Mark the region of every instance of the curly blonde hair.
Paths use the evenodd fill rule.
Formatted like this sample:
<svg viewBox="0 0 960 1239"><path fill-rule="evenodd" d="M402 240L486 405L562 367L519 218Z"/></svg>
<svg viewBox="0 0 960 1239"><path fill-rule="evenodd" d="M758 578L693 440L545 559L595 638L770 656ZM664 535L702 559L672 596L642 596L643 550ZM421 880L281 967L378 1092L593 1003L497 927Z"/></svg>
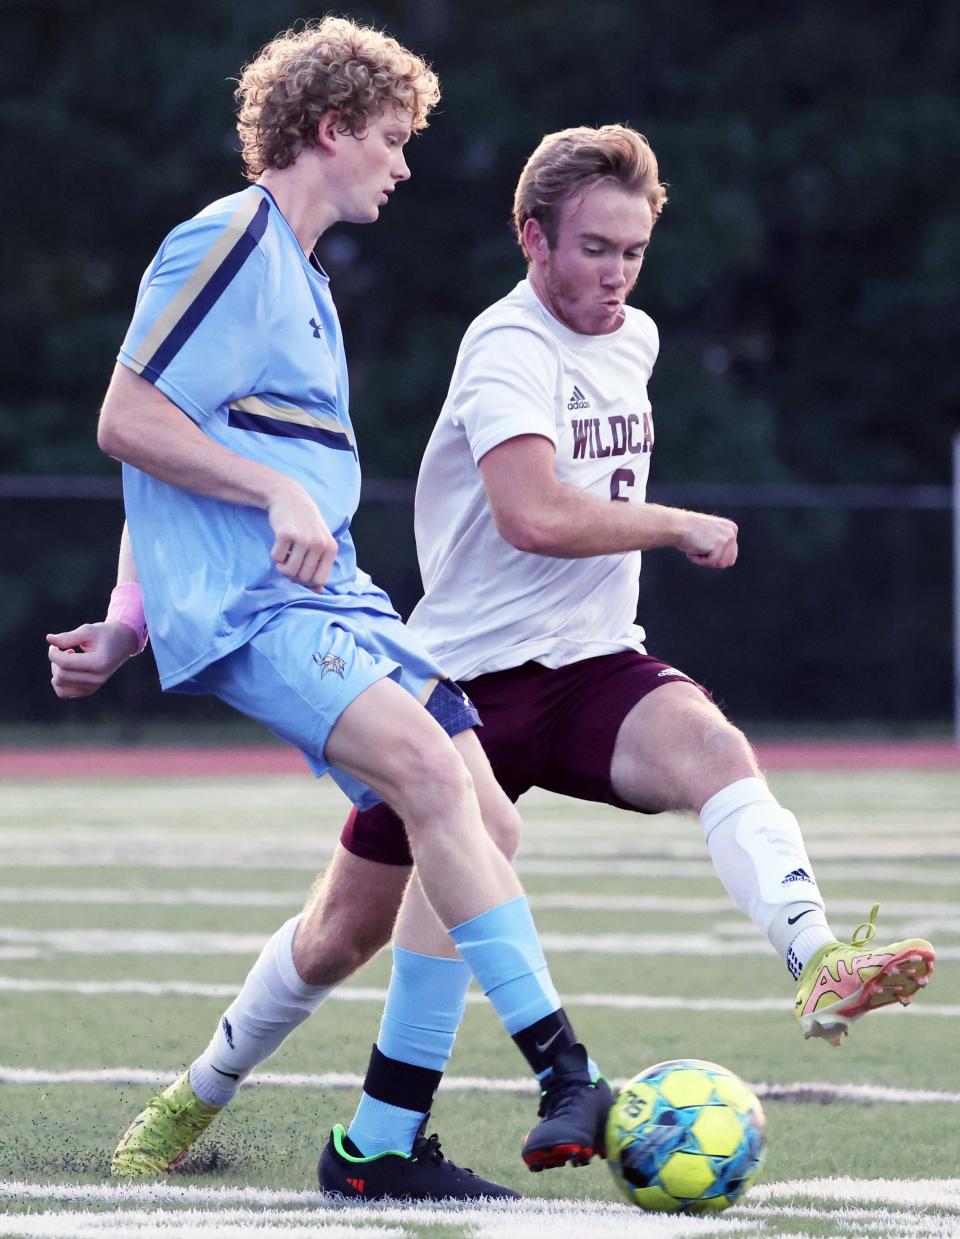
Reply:
<svg viewBox="0 0 960 1239"><path fill-rule="evenodd" d="M552 249L556 244L561 211L565 201L601 180L613 179L627 191L645 195L656 220L667 200L666 186L660 183L657 160L646 138L629 126L614 124L597 128L577 127L546 135L528 160L521 174L515 194L513 220L517 238L526 258L530 258L523 241L523 226L529 218L537 219Z"/></svg>
<svg viewBox="0 0 960 1239"><path fill-rule="evenodd" d="M315 146L317 123L324 112L334 108L340 115L340 131L360 136L387 105L410 116L414 133L423 129L440 96L438 79L427 63L386 34L342 18L329 16L286 31L270 41L242 71L234 94L240 104L237 123L247 179L256 180L266 168L288 168L305 147Z"/></svg>

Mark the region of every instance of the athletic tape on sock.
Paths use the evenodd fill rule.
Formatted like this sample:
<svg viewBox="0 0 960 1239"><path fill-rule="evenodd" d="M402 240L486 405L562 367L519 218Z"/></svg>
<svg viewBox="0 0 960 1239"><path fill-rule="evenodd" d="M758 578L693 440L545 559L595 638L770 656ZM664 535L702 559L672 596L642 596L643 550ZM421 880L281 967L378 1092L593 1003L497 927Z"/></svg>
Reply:
<svg viewBox="0 0 960 1239"><path fill-rule="evenodd" d="M510 1036L561 1007L559 997L551 979L526 898L519 896L493 908L450 930L450 934L484 992L491 1000Z"/></svg>
<svg viewBox="0 0 960 1239"><path fill-rule="evenodd" d="M371 1097L390 1105L423 1115L431 1109L435 1095L442 1078L442 1070L432 1070L394 1059L384 1054L377 1046L373 1046L363 1086L363 1091Z"/></svg>
<svg viewBox="0 0 960 1239"><path fill-rule="evenodd" d="M472 974L464 959L430 956L394 947L393 968L377 1041L380 1050L390 1058L442 1072L446 1067L465 1008L467 992Z"/></svg>

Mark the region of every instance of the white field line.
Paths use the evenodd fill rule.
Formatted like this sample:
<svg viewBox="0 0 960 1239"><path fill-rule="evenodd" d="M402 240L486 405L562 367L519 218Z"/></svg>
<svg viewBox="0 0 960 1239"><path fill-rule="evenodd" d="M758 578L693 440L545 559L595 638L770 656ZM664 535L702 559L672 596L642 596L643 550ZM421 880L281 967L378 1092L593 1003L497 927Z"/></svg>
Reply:
<svg viewBox="0 0 960 1239"><path fill-rule="evenodd" d="M357 1234L357 1226L366 1228L377 1223L459 1227L463 1235L528 1235L546 1239L563 1228L572 1235L607 1235L622 1239L636 1235L638 1239L742 1232L742 1226L720 1228L715 1221L686 1218L647 1218L629 1206L614 1203L567 1200L529 1200L463 1204L333 1203L317 1191L274 1191L270 1189L185 1187L166 1185L54 1185L0 1182L0 1197L22 1200L58 1200L71 1204L117 1205L128 1202L151 1209L149 1216L164 1206L205 1206L213 1222L225 1218L224 1206L245 1205L245 1211L270 1209L271 1219L289 1217L321 1224L325 1218L350 1228L347 1233ZM129 1215L116 1210L111 1213L86 1215L121 1219ZM200 1209L194 1208L188 1216L194 1221L201 1217ZM168 1210L164 1216L172 1220L176 1215Z"/></svg>
<svg viewBox="0 0 960 1239"><path fill-rule="evenodd" d="M193 955L214 957L228 955L256 955L263 948L263 934L186 931L141 931L74 929L40 930L0 926L0 944L55 953L93 955ZM539 937L546 952L561 953L581 952L595 954L648 956L665 954L682 956L739 957L769 956L771 951L769 944L758 938L740 942L722 941L706 933L670 934L630 934L626 933L570 934L545 932ZM960 947L948 947L937 950L940 961L960 959Z"/></svg>
<svg viewBox="0 0 960 1239"><path fill-rule="evenodd" d="M121 1211L90 1214L67 1211L15 1217L3 1225L3 1235L11 1239L80 1239L107 1234L112 1239L136 1239L149 1235L172 1235L180 1239L226 1239L255 1235L267 1239L309 1239L318 1233L331 1239L346 1239L359 1234L400 1239L413 1235L413 1231L381 1226L375 1217L365 1215L354 1224L318 1218L316 1213L261 1210L249 1211L228 1210L216 1213L154 1210L144 1214ZM683 1239L688 1236L754 1236L766 1239L812 1239L812 1232L771 1230L763 1221L808 1220L823 1223L822 1209L746 1209L712 1219L691 1219L644 1215L589 1218L559 1214L548 1217L490 1216L468 1225L460 1215L441 1218L408 1217L404 1220L421 1227L457 1221L463 1239L555 1239L559 1228L571 1226L578 1239ZM956 1217L862 1209L844 1209L829 1212L830 1225L844 1227L833 1234L849 1239L957 1239Z"/></svg>
<svg viewBox="0 0 960 1239"><path fill-rule="evenodd" d="M286 827L277 837L259 827L212 827L199 838L194 826L126 823L108 826L81 823L51 826L0 826L0 857L8 851L14 854L66 850L82 855L91 850L123 853L179 851L215 854L221 864L235 853L241 858L268 857L279 851L316 861L326 859L340 833L340 821L334 829ZM626 817L612 826L576 822L567 838L549 823L531 827L523 837L521 859L540 858L614 860L621 858L701 859L706 851L699 826L693 820L677 829L640 829ZM922 815L915 823L899 822L899 830L889 835L844 830L840 825L824 835L813 834L808 842L812 860L861 860L866 852L873 859L906 860L923 857L960 860L960 840L955 831L927 832Z"/></svg>
<svg viewBox="0 0 960 1239"><path fill-rule="evenodd" d="M716 882L716 872L709 861L674 862L655 859L640 861L613 857L607 862L563 860L557 859L517 860L516 867L519 873L540 876L599 876L608 880L612 878L637 877L644 879L692 879L709 878ZM846 884L886 882L899 884L941 885L956 889L960 884L960 868L942 864L926 866L902 864L845 864L815 863L816 875L821 882L828 880Z"/></svg>
<svg viewBox="0 0 960 1239"><path fill-rule="evenodd" d="M202 887L174 888L37 886L0 886L0 904L129 906L210 907L257 907L295 910L302 905L305 891L299 887L294 891L268 890L225 890ZM584 894L573 890L529 895L532 907L547 910L634 912L705 915L731 913L731 900L724 895L709 897L660 896L623 894ZM937 922L960 922L960 902L885 900L881 908L885 917L918 918L937 918ZM865 911L863 899L830 899L830 912L861 917ZM756 932L744 921L749 932Z"/></svg>
<svg viewBox="0 0 960 1239"><path fill-rule="evenodd" d="M88 826L80 825L65 827L0 827L0 866L20 867L83 866L138 868L160 867L276 870L289 868L314 871L328 861L339 832L285 830L280 838L265 836L263 831L211 829L198 839L193 831L156 825ZM644 836L635 830L603 829L600 837L584 839L581 822L574 837L564 840L553 827L548 833L536 824L530 829L517 865L525 872L609 873L611 863L624 874L694 876L712 871L696 826L673 835L667 829ZM960 860L960 840L953 834L942 838L924 835L922 819L912 831L902 821L895 837L873 839L867 844L854 833L835 828L827 838L810 839L810 852L823 876L888 876L885 862L899 863L895 877L905 878L902 861ZM856 861L851 875L851 865L832 866L830 860ZM862 869L864 855L878 863ZM927 872L924 866L914 875L922 881Z"/></svg>
<svg viewBox="0 0 960 1239"><path fill-rule="evenodd" d="M830 1239L957 1239L959 1218L953 1213L924 1213L909 1209L849 1207L826 1210L823 1205L808 1207L784 1206L751 1206L748 1201L736 1214L748 1219L759 1228L755 1234L766 1239L811 1239L824 1234L822 1227L825 1223L831 1226ZM781 1230L777 1224L809 1221L817 1224L817 1231L797 1230L792 1226L789 1231Z"/></svg>
<svg viewBox="0 0 960 1239"><path fill-rule="evenodd" d="M960 1093L922 1089L905 1089L883 1086L813 1082L784 1084L759 1082L750 1085L762 1100L815 1104L838 1102L904 1104L960 1104ZM140 1068L102 1068L55 1070L0 1066L0 1085L53 1085L92 1084L157 1086L171 1083L173 1072ZM353 1089L362 1087L363 1077L357 1073L329 1072L320 1074L263 1072L244 1083L243 1087L314 1089ZM535 1081L528 1077L508 1078L447 1075L440 1086L447 1092L514 1093L535 1093ZM610 1083L618 1089L625 1079L613 1079Z"/></svg>
<svg viewBox="0 0 960 1239"><path fill-rule="evenodd" d="M66 1204L115 1206L108 1212L10 1215L6 1221L24 1228L5 1233L26 1236L61 1236L106 1233L117 1239L129 1234L174 1233L183 1239L249 1233L307 1236L304 1224L325 1235L356 1235L358 1226L377 1236L409 1233L382 1227L403 1224L457 1226L464 1235L485 1239L550 1239L560 1227L577 1236L617 1239L676 1239L686 1236L761 1234L776 1239L766 1220L808 1219L843 1226L835 1233L931 1239L952 1239L956 1235L960 1197L960 1180L818 1180L757 1185L734 1214L716 1218L649 1217L620 1204L564 1200L504 1202L458 1206L373 1204L331 1206L319 1192L145 1185L85 1185L0 1183L0 1199L61 1201ZM812 1199L840 1209L811 1208L805 1203ZM116 1207L126 1204L140 1207L128 1210ZM929 1208L947 1211L930 1215Z"/></svg>
<svg viewBox="0 0 960 1239"><path fill-rule="evenodd" d="M945 834L954 835L956 830L955 812L952 813L945 796L943 803L930 806L922 812L903 816L895 810L885 810L882 817L869 805L852 817L849 813L830 814L820 810L803 812L800 824L805 838L810 842L825 838L859 836L870 839L885 836L901 836L913 832L926 835Z"/></svg>
<svg viewBox="0 0 960 1239"><path fill-rule="evenodd" d="M960 1209L960 1178L934 1179L876 1179L860 1180L843 1177L761 1183L750 1189L749 1202L754 1203L781 1204L799 1198L805 1200L810 1198L847 1205L857 1202L868 1204L883 1204L895 1207Z"/></svg>
<svg viewBox="0 0 960 1239"><path fill-rule="evenodd" d="M100 996L133 994L146 997L196 997L222 1000L235 998L239 984L131 980L109 981L81 981L21 978L0 976L0 993L56 993L83 996ZM679 1010L713 1013L721 1012L744 1013L785 1012L792 1008L792 997L747 999L712 998L659 995L586 993L566 995L566 1005L572 1008L583 1007L622 1010L652 1011ZM340 986L331 993L326 1001L369 1002L382 1006L387 994L386 988L350 986ZM925 1001L910 1009L911 1016L922 1015L955 1019L960 1017L960 1004L933 1004ZM472 990L466 998L469 1004L486 1005L487 998ZM903 1008L892 1005L889 1011L903 1013Z"/></svg>
<svg viewBox="0 0 960 1239"><path fill-rule="evenodd" d="M732 900L722 893L714 897L636 895L628 894L588 894L572 891L561 891L545 894L533 894L528 897L532 906L547 910L614 911L623 912L652 912L672 914L724 914L733 912ZM917 917L960 918L960 901L920 901L884 900L880 908L885 916L908 918ZM833 899L829 900L829 912L862 917L865 911L863 899Z"/></svg>
<svg viewBox="0 0 960 1239"><path fill-rule="evenodd" d="M208 869L257 872L295 870L304 876L304 895L310 878L328 863L333 846L294 852L279 841L268 851L225 850L224 845L206 848L200 840L190 846L159 842L150 847L128 846L119 838L110 844L52 847L35 840L33 845L7 849L0 847L0 869L36 868L63 868L73 870L89 868L136 870L159 868L193 871ZM656 858L637 860L611 849L607 860L538 858L519 858L516 867L521 874L553 876L656 879L684 878L717 880L712 864L708 860L678 861ZM866 882L946 886L955 890L960 884L960 866L947 864L909 865L893 860L889 863L816 863L817 878L848 884ZM922 859L917 851L910 851L910 859Z"/></svg>
<svg viewBox="0 0 960 1239"><path fill-rule="evenodd" d="M805 1208L785 1206L744 1211L760 1229L753 1233L766 1239L813 1239L826 1233L822 1230L825 1220L831 1226L830 1239L957 1239L959 1218L953 1213L930 1214L909 1210L874 1209L852 1207L827 1210L822 1206ZM795 1230L797 1221L815 1224L816 1230ZM785 1224L791 1224L789 1230L781 1229Z"/></svg>
<svg viewBox="0 0 960 1239"><path fill-rule="evenodd" d="M12 865L43 865L68 863L72 857L80 865L115 866L214 867L315 868L327 863L339 836L316 835L301 840L294 836L275 839L271 848L264 836L218 836L215 831L194 839L152 831L139 841L130 832L117 830L85 839L82 830L61 838L59 833L38 828L22 840L5 840L0 830L0 862ZM661 837L639 847L634 838L612 839L562 846L552 839L547 847L524 846L517 863L535 866L546 861L601 865L626 861L637 863L693 862L703 860L706 850L701 839L675 842ZM808 847L813 862L860 861L867 854L871 861L960 861L960 841L905 835L897 839L867 843L858 839L835 840Z"/></svg>
<svg viewBox="0 0 960 1239"><path fill-rule="evenodd" d="M281 908L295 910L304 903L305 890L299 886L295 891L233 890L193 887L180 890L149 887L52 887L0 887L0 904L58 905L75 904L185 907L189 906ZM960 915L960 903L955 907Z"/></svg>
<svg viewBox="0 0 960 1239"><path fill-rule="evenodd" d="M286 1239L309 1239L317 1233L328 1239L352 1239L360 1233L367 1233L380 1239L403 1239L411 1233L402 1227L371 1225L366 1218L347 1223L337 1217L324 1217L320 1212L257 1210L220 1210L216 1212L189 1210L143 1212L128 1210L88 1213L69 1211L13 1216L0 1222L0 1233L11 1239L78 1239L82 1236L107 1236L111 1239L135 1239L140 1236L159 1234L175 1235L180 1239L231 1239L235 1236L282 1236Z"/></svg>
<svg viewBox="0 0 960 1239"><path fill-rule="evenodd" d="M123 1211L89 1214L66 1212L16 1217L2 1224L2 1234L10 1239L81 1239L86 1235L108 1236L112 1239L135 1239L148 1235L172 1235L182 1239L232 1239L236 1236L261 1236L267 1239L311 1239L317 1233L329 1239L346 1239L360 1234L391 1239L403 1239L414 1234L413 1230L383 1226L367 1212L352 1222L324 1218L316 1213L299 1211L294 1218L289 1211L229 1210L215 1213L154 1210L140 1215ZM459 1223L458 1233L465 1239L553 1239L566 1228L580 1239L682 1239L687 1236L760 1236L760 1220L728 1217L701 1222L682 1218L661 1221L654 1217L634 1214L628 1218L600 1217L585 1219L574 1213L559 1213L546 1217L521 1217L513 1213L503 1217L481 1217L471 1223L449 1210L443 1217L412 1215L413 1205L403 1220L419 1228ZM794 1232L790 1239L804 1239Z"/></svg>

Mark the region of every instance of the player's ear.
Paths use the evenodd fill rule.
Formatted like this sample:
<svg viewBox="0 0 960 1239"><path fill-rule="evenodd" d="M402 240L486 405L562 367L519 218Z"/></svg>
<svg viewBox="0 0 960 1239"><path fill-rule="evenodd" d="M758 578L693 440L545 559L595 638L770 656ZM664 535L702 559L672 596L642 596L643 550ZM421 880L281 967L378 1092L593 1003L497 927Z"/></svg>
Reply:
<svg viewBox="0 0 960 1239"><path fill-rule="evenodd" d="M549 251L549 243L538 219L531 217L525 221L522 231L524 246L533 261L545 261Z"/></svg>
<svg viewBox="0 0 960 1239"><path fill-rule="evenodd" d="M341 121L340 113L333 109L328 109L321 116L317 123L316 140L316 146L330 154L334 153L336 143L341 135L338 131Z"/></svg>

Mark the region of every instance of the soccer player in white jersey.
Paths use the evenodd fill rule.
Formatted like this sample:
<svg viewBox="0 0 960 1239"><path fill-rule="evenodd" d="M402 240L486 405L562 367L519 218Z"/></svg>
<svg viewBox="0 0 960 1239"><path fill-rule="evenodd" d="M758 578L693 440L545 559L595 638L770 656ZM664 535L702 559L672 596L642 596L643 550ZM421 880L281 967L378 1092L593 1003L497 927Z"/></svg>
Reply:
<svg viewBox="0 0 960 1239"><path fill-rule="evenodd" d="M847 946L833 935L796 820L771 794L745 738L688 675L646 653L636 615L641 553L671 546L705 568L728 569L737 559L737 527L723 518L645 503L645 490L655 432L646 387L659 348L656 327L645 313L626 305L666 197L647 141L626 126L549 134L529 159L516 190L515 225L528 266L526 279L470 325L461 347L445 404L424 457L417 490L416 533L425 593L410 626L466 686L485 724L478 734L498 780L513 801L532 785L645 813L696 811L718 874L736 903L768 938L797 982L796 1011L804 1034L838 1043L852 1020L889 1002L908 1003L933 968L933 949L920 939L871 948L875 910ZM449 940L413 883L398 922L391 985L365 1088L348 1136L367 1155L390 1149L420 1114L445 1065L464 1000ZM351 815L340 841L347 854L406 872L413 859L400 817L384 804ZM565 1026L548 1034L569 1072L545 1078L541 1127L530 1134L523 1153L532 1169L556 1163L557 1147L540 1150L542 1130L567 1109L566 1081L593 1078L587 1058ZM319 946L332 925L321 906L304 913L310 941ZM591 1136L583 1131L570 1160L582 1161ZM237 1002L258 985L255 968Z"/></svg>
<svg viewBox="0 0 960 1239"><path fill-rule="evenodd" d="M458 949L457 986L474 975L523 1053L546 1037L559 1049L569 1024L558 1001L519 882L488 830L514 832L516 813L495 782L475 736L476 713L357 565L348 526L359 496L360 475L348 404L346 362L328 279L312 255L318 237L335 222L371 223L409 173L403 150L439 98L436 78L427 65L387 36L342 19L329 18L271 41L241 75L239 127L249 188L213 204L169 233L148 268L101 412L99 439L102 449L122 460L127 524L114 617L143 626L130 595L140 591L163 687L219 696L301 749L317 775L328 771L359 808L387 799L407 822L421 890ZM168 1170L236 1088L235 1056L264 1050L257 1009L226 1014L216 1032L227 1056L205 1057L151 1103L129 1128L113 1157L114 1174L131 1176ZM360 1181L369 1195L445 1197L516 1196L445 1160L418 1120L396 1155L356 1168L361 1151L339 1139L325 1151L320 1183L332 1191ZM344 851L329 881L348 942L388 934L405 879ZM267 946L257 968L271 1007L293 1023L305 1018L328 992L299 962L311 953L308 933L295 943L296 919ZM605 1081L575 1078L552 1051L532 1059L538 1073L556 1074L597 1120L610 1101ZM83 636L51 641L51 655L66 673L82 674ZM555 1119L548 1136L559 1143L571 1129Z"/></svg>
<svg viewBox="0 0 960 1239"><path fill-rule="evenodd" d="M933 969L934 950L920 938L870 949L875 911L847 946L832 934L795 815L776 803L744 735L727 720L705 690L679 670L646 653L636 618L642 552L670 547L707 569L727 569L736 562L738 527L728 519L646 503L645 493L655 435L647 385L658 351L657 327L646 313L627 304L666 198L653 153L643 136L623 125L568 130L545 137L522 171L513 204L516 235L527 262L527 278L470 324L459 350L447 398L423 458L416 493L415 527L425 594L408 622L475 701L484 725L478 734L500 784L513 801L533 786L650 814L667 810L697 812L714 865L730 895L781 955L797 985L795 1007L804 1035L839 1043L850 1021L881 1005L909 1001ZM388 806L352 814L341 841L353 853L385 863L410 864L401 826ZM400 955L378 1044L385 1054L397 1041L391 1015L411 1012Z"/></svg>

